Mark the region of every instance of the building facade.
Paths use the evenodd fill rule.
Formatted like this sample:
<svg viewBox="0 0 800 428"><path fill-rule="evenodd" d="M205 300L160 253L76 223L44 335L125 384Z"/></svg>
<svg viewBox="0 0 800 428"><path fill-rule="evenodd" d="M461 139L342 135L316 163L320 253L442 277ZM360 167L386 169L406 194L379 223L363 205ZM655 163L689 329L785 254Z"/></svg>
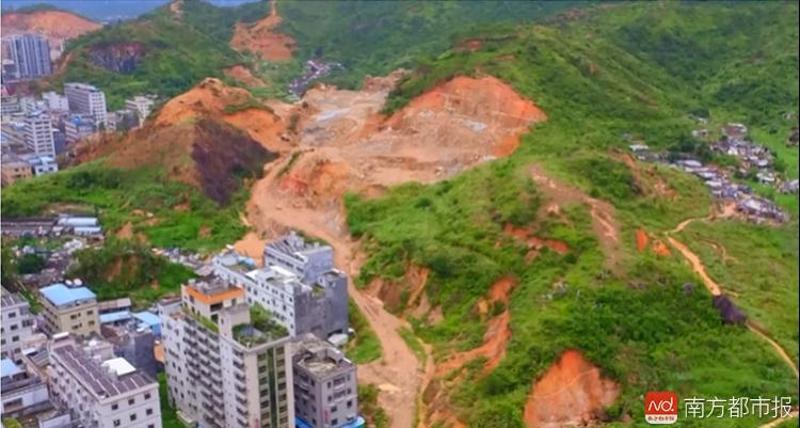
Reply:
<svg viewBox="0 0 800 428"><path fill-rule="evenodd" d="M212 262L215 274L229 283L244 288L248 304L257 304L268 310L293 336L310 332L322 338L338 333L345 333L348 329L348 301L347 278L343 273L332 268L332 258L327 258L328 264L320 263L313 268L319 272L311 281L305 282L294 272L276 263L261 269L256 269L242 257L233 252L225 252L215 257Z"/></svg>
<svg viewBox="0 0 800 428"><path fill-rule="evenodd" d="M262 318L254 319L241 288L231 286L217 278L207 277L182 286L181 300L164 301L159 306L162 323L162 340L165 350L165 370L167 375L170 400L179 411L179 415L189 424L198 423L204 427L248 428L253 427L294 427L294 415L291 359L288 354L289 337L286 331L273 321Z"/></svg>
<svg viewBox="0 0 800 428"><path fill-rule="evenodd" d="M85 287L70 287L59 283L40 289L44 321L42 328L47 334L52 335L61 332L69 332L74 335L85 336L95 333L100 334L100 325L98 317L98 304L95 294Z"/></svg>
<svg viewBox="0 0 800 428"><path fill-rule="evenodd" d="M86 115L73 115L64 121L65 137L65 141L68 143L72 143L77 141L94 133L96 129L94 122L93 117Z"/></svg>
<svg viewBox="0 0 800 428"><path fill-rule="evenodd" d="M24 139L26 147L31 151L38 156L44 156L55 157L56 155L53 137L53 133L50 116L40 111L35 111L25 116L24 123Z"/></svg>
<svg viewBox="0 0 800 428"><path fill-rule="evenodd" d="M107 118L107 109L106 100L104 92L91 85L80 83L64 83L64 93L68 100L69 108L71 112L91 115L94 120L94 125L99 128L105 126Z"/></svg>
<svg viewBox="0 0 800 428"><path fill-rule="evenodd" d="M356 365L346 358L342 352L329 343L318 338L310 333L297 338L292 345L293 379L295 395L295 412L299 427L303 425L318 428L336 428L364 426L363 419L358 416L357 382Z"/></svg>
<svg viewBox="0 0 800 428"><path fill-rule="evenodd" d="M42 99L46 102L46 107L49 111L64 112L69 111L69 103L67 97L63 95L57 93L53 91L49 91L42 94Z"/></svg>
<svg viewBox="0 0 800 428"><path fill-rule="evenodd" d="M264 266L280 266L290 270L300 277L303 282L309 283L314 281L317 277L333 268L333 251L331 247L317 242L308 242L294 231L266 245L264 251Z"/></svg>
<svg viewBox="0 0 800 428"><path fill-rule="evenodd" d="M137 96L126 100L126 108L132 111L136 112L138 120L138 126L142 126L145 120L149 115L154 105L154 101L153 97L143 96Z"/></svg>
<svg viewBox="0 0 800 428"><path fill-rule="evenodd" d="M31 177L33 174L30 164L17 156L9 154L2 156L2 168L0 168L0 173L3 186L9 185L19 180Z"/></svg>
<svg viewBox="0 0 800 428"><path fill-rule="evenodd" d="M0 386L2 390L0 414L3 418L17 417L30 414L49 409L51 407L47 385L35 376L31 376L28 372L8 358L3 358L0 364Z"/></svg>
<svg viewBox="0 0 800 428"><path fill-rule="evenodd" d="M15 79L32 79L47 76L52 73L52 67L50 55L50 49L48 41L43 37L31 34L9 36L4 42L4 50L9 59L14 63L12 70L11 77Z"/></svg>
<svg viewBox="0 0 800 428"><path fill-rule="evenodd" d="M48 368L50 387L56 401L61 405L69 409L73 419L78 421L82 426L100 428L161 428L161 417L158 384L153 378L139 371L123 358L115 358L106 351L97 351L83 347L67 333L56 335L48 346L50 364Z"/></svg>
<svg viewBox="0 0 800 428"><path fill-rule="evenodd" d="M2 303L2 324L0 324L0 333L2 344L1 350L2 358L7 358L15 362L20 362L22 357L23 340L33 335L34 317L30 311L30 307L28 302L18 294L9 292L4 288L2 288L0 300Z"/></svg>

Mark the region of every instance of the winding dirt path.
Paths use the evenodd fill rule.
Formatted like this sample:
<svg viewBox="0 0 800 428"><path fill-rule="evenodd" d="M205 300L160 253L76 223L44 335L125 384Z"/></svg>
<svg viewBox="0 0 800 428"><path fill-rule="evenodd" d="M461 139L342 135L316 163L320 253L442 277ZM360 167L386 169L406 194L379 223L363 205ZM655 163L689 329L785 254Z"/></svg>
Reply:
<svg viewBox="0 0 800 428"><path fill-rule="evenodd" d="M712 221L718 218L726 218L735 215L735 208L730 205L723 207L722 213L716 214L713 212L705 217L698 217L686 219L680 223L673 229L665 234L667 239L672 246L681 253L694 270L701 278L706 287L712 295L717 296L722 294L722 287L709 276L701 259L684 244L676 239L669 235L683 231L688 225L695 221ZM751 320L747 320L746 326L749 330L767 342L781 358L793 371L796 379L800 379L800 374L796 363L789 355L783 347L779 344L762 328L756 325ZM798 410L793 410L788 417L782 417L760 426L760 428L771 428L776 427L786 420L798 417Z"/></svg>

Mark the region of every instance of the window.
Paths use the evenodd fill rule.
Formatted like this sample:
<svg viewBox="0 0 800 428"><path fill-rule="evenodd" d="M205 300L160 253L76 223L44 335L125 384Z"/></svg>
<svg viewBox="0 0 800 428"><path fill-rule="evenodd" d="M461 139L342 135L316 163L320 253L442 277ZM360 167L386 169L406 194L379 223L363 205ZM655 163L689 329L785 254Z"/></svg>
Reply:
<svg viewBox="0 0 800 428"><path fill-rule="evenodd" d="M135 421L137 419L137 415L134 413L130 415L130 419L131 421Z"/></svg>
<svg viewBox="0 0 800 428"><path fill-rule="evenodd" d="M352 400L348 400L347 403L347 407L350 408L352 407Z"/></svg>
<svg viewBox="0 0 800 428"><path fill-rule="evenodd" d="M13 336L12 338L12 342L16 342L19 341L19 336Z"/></svg>
<svg viewBox="0 0 800 428"><path fill-rule="evenodd" d="M13 331L18 329L18 325L14 324L15 325L11 325L10 330Z"/></svg>
<svg viewBox="0 0 800 428"><path fill-rule="evenodd" d="M145 400L149 400L151 398L151 394L150 393L146 393L145 392L144 397Z"/></svg>
<svg viewBox="0 0 800 428"><path fill-rule="evenodd" d="M338 424L338 420L337 418L333 418L331 422L334 426Z"/></svg>
<svg viewBox="0 0 800 428"><path fill-rule="evenodd" d="M115 419L113 422L113 424L116 428L117 427L121 425L121 421L119 419Z"/></svg>
<svg viewBox="0 0 800 428"><path fill-rule="evenodd" d="M338 409L337 410L337 406L333 405L335 406L332 406L330 410L332 412L330 413L335 413Z"/></svg>
<svg viewBox="0 0 800 428"><path fill-rule="evenodd" d="M8 314L8 318L15 318L16 316L16 312L11 312Z"/></svg>
<svg viewBox="0 0 800 428"><path fill-rule="evenodd" d="M155 428L155 425L154 424L150 424L149 423L148 428Z"/></svg>
<svg viewBox="0 0 800 428"><path fill-rule="evenodd" d="M132 398L128 400L128 404L131 405L133 405L135 403L135 399Z"/></svg>
<svg viewBox="0 0 800 428"><path fill-rule="evenodd" d="M111 410L116 410L118 409L118 405L119 404L115 403L111 405Z"/></svg>
<svg viewBox="0 0 800 428"><path fill-rule="evenodd" d="M153 414L153 409L149 408L147 409L146 410L146 415L149 416Z"/></svg>
<svg viewBox="0 0 800 428"><path fill-rule="evenodd" d="M93 315L94 311L92 310L87 310L86 313L88 315Z"/></svg>

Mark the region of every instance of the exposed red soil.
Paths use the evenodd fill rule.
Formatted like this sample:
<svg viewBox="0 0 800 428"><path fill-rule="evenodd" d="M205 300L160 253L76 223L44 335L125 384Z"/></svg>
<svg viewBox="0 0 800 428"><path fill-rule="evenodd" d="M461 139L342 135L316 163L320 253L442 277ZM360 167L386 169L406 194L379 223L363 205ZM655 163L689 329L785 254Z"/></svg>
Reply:
<svg viewBox="0 0 800 428"><path fill-rule="evenodd" d="M222 70L226 76L236 80L247 86L252 87L262 87L267 86L265 82L258 78L253 75L249 69L242 65L235 65Z"/></svg>
<svg viewBox="0 0 800 428"><path fill-rule="evenodd" d="M496 303L501 303L505 306L503 312L489 320L486 332L481 346L468 351L455 354L437 365L436 373L441 376L446 375L453 370L461 368L468 362L479 357L483 357L487 360L484 366L484 372L491 372L500 362L505 354L507 344L511 337L510 322L510 314L508 308L508 302L510 294L517 282L514 277L503 277L493 284L486 299L479 300L476 310L485 314L490 306Z"/></svg>
<svg viewBox="0 0 800 428"><path fill-rule="evenodd" d="M548 248L562 255L569 253L569 247L567 243L559 240L543 238L534 235L534 230L531 228L516 227L510 224L506 224L504 228L504 233L509 236L513 237L518 240L526 243L529 251L526 259L531 260L537 255L542 248Z"/></svg>
<svg viewBox="0 0 800 428"><path fill-rule="evenodd" d="M271 6L270 14L266 17L254 23L236 23L234 33L229 45L235 50L241 52L248 51L260 56L263 59L273 61L284 61L292 58L292 54L296 43L290 36L274 31L282 20L278 14L275 0L270 2Z"/></svg>
<svg viewBox="0 0 800 428"><path fill-rule="evenodd" d="M603 418L604 409L614 403L620 392L620 387L613 381L602 376L600 369L585 359L579 351L570 350L563 353L557 362L551 366L541 379L535 380L524 409L524 420L527 427L556 428L567 426L584 426Z"/></svg>
<svg viewBox="0 0 800 428"><path fill-rule="evenodd" d="M61 51L60 47L66 40L74 38L88 32L97 30L103 26L98 23L68 12L53 10L42 10L25 13L10 12L2 14L1 23L3 36L25 33L35 33L43 35L51 43L51 56L55 59L54 53Z"/></svg>
<svg viewBox="0 0 800 428"><path fill-rule="evenodd" d="M222 81L212 78L207 78L190 90L168 101L161 109L154 121L156 126L170 126L185 123L200 117L217 117L234 126L248 133L250 137L257 141L268 150L278 152L284 152L290 150L292 146L286 139L280 137L285 133L285 123L281 118L272 112L272 108L265 105L261 108L252 107L239 110L233 113L226 113L226 107L230 108L234 106L252 104L253 98L246 90L225 85Z"/></svg>
<svg viewBox="0 0 800 428"><path fill-rule="evenodd" d="M239 253L247 256L251 258L260 266L263 262L263 249L267 241L259 237L257 233L249 232L241 239L234 244L234 249Z"/></svg>
<svg viewBox="0 0 800 428"><path fill-rule="evenodd" d="M411 311L415 310L423 299L425 287L430 269L413 265L409 265L402 279L395 281L391 281L378 278L373 281L368 288L369 294L378 298L383 302L386 308L393 312L397 312L402 305L403 307L402 296L408 292L408 299L405 303L405 309ZM424 302L427 303L426 297Z"/></svg>
<svg viewBox="0 0 800 428"><path fill-rule="evenodd" d="M636 234L636 246L638 252L643 252L647 247L649 242L649 238L646 232L642 229L637 229Z"/></svg>
<svg viewBox="0 0 800 428"><path fill-rule="evenodd" d="M636 232L636 247L638 252L644 252L649 246L655 254L662 257L666 257L671 255L671 252L668 246L662 241L658 239L653 239L651 244L650 237L645 230L640 228Z"/></svg>

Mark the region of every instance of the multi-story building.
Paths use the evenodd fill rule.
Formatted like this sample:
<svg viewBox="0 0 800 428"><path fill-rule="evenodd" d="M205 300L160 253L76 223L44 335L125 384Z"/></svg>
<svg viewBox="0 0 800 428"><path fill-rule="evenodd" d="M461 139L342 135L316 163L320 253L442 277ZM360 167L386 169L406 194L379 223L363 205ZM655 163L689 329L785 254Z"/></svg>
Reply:
<svg viewBox="0 0 800 428"><path fill-rule="evenodd" d="M2 96L2 99L0 101L0 112L4 120L12 114L21 112L22 108L20 102L19 97L15 96Z"/></svg>
<svg viewBox="0 0 800 428"><path fill-rule="evenodd" d="M345 333L348 329L348 301L347 278L343 273L332 268L332 258L327 258L328 264L318 263L313 268L320 272L307 281L302 280L296 273L277 263L257 270L250 260L232 251L227 251L215 257L212 262L214 273L231 284L244 288L248 304L257 304L268 310L274 316L275 320L285 327L292 336L310 332L324 338L337 333Z"/></svg>
<svg viewBox="0 0 800 428"><path fill-rule="evenodd" d="M71 112L91 115L94 120L94 125L99 128L105 126L107 118L107 108L105 94L100 90L94 86L82 83L64 83L64 93L68 100L69 108Z"/></svg>
<svg viewBox="0 0 800 428"><path fill-rule="evenodd" d="M307 283L312 282L322 274L333 268L333 249L328 245L322 245L317 242L308 242L294 231L290 233L266 245L264 251L264 266L281 266L286 268L298 275L302 281Z"/></svg>
<svg viewBox="0 0 800 428"><path fill-rule="evenodd" d="M197 281L193 280L182 286L181 300L163 301L159 306L162 322L162 342L164 346L170 400L179 410L179 415L189 424L198 423L204 427L246 428L253 427L294 427L294 415L291 359L288 354L289 338L287 331L269 317L262 308L246 304L243 289L231 286L216 277L206 277Z"/></svg>
<svg viewBox="0 0 800 428"><path fill-rule="evenodd" d="M50 75L52 72L49 43L45 38L37 35L29 34L23 34L21 35L13 35L4 40L4 51L8 57L14 64L13 71L10 76L15 79L25 79L38 78Z"/></svg>
<svg viewBox="0 0 800 428"><path fill-rule="evenodd" d="M154 98L149 96L137 96L126 100L126 108L132 111L136 112L138 119L138 126L142 126L145 120L149 115L154 105Z"/></svg>
<svg viewBox="0 0 800 428"><path fill-rule="evenodd" d="M342 352L329 343L318 338L310 333L297 338L292 344L293 380L295 396L295 413L298 427L327 428L352 428L364 426L364 419L358 416L357 382L356 365L346 358Z"/></svg>
<svg viewBox="0 0 800 428"><path fill-rule="evenodd" d="M26 147L35 154L40 156L56 157L53 133L50 117L46 114L40 111L35 111L25 116L24 123L24 138Z"/></svg>
<svg viewBox="0 0 800 428"><path fill-rule="evenodd" d="M33 332L34 322L34 317L31 313L29 303L18 294L9 292L3 287L0 293L2 293L0 298L2 310L2 324L0 324L0 334L2 343L1 350L2 358L8 358L13 361L17 362L21 361L23 344L23 340L31 336Z"/></svg>
<svg viewBox="0 0 800 428"><path fill-rule="evenodd" d="M42 93L42 99L46 102L46 107L49 111L64 112L69 111L69 103L67 97L63 95L57 93L52 91Z"/></svg>
<svg viewBox="0 0 800 428"><path fill-rule="evenodd" d="M47 369L50 386L56 402L70 410L73 420L77 420L80 426L102 428L161 428L161 417L158 384L153 378L139 371L126 360L109 354L106 347L95 351L90 347L84 348L67 333L62 333L55 336L48 347L50 364Z"/></svg>
<svg viewBox="0 0 800 428"><path fill-rule="evenodd" d="M41 156L31 153L25 154L19 156L21 159L28 163L34 176L44 175L56 172L58 171L58 165L54 158L49 156Z"/></svg>
<svg viewBox="0 0 800 428"><path fill-rule="evenodd" d="M0 362L0 387L2 391L0 414L3 418L17 417L34 413L49 409L51 407L47 385L35 376L31 376L28 372L8 358L3 358Z"/></svg>
<svg viewBox="0 0 800 428"><path fill-rule="evenodd" d="M0 168L0 173L2 186L10 185L19 180L30 177L33 175L32 169L29 163L18 156L9 154L2 155L2 168Z"/></svg>
<svg viewBox="0 0 800 428"><path fill-rule="evenodd" d="M61 283L57 283L40 289L43 312L45 324L41 327L45 332L51 335L61 332L69 332L76 335L85 336L95 333L100 334L100 325L98 317L98 306L96 296L92 291L85 287L80 286L74 287L69 287Z"/></svg>
<svg viewBox="0 0 800 428"><path fill-rule="evenodd" d="M96 129L93 118L87 115L72 115L64 121L65 135L65 141L68 143L72 143L90 135L94 133Z"/></svg>

